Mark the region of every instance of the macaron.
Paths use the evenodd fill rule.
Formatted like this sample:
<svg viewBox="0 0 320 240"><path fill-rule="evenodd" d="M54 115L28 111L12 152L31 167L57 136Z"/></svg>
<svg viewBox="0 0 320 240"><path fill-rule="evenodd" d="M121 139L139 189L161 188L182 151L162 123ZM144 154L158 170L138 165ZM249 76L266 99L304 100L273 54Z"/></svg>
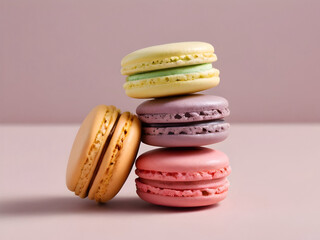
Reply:
<svg viewBox="0 0 320 240"><path fill-rule="evenodd" d="M119 191L126 179L131 169L137 153L140 143L141 128L140 122L136 116L128 112L120 113L120 110L113 106L98 105L86 116L79 129L73 144L69 158L66 175L66 184L69 190L73 192L81 198L89 197L89 199L99 202L105 202L113 198Z"/></svg>
<svg viewBox="0 0 320 240"><path fill-rule="evenodd" d="M208 145L220 142L227 138L229 133L230 124L223 120L230 114L228 106L228 101L224 98L212 95L190 94L190 95L162 98L149 100L144 102L137 107L136 112L142 124L142 142L153 146L170 147L187 147Z"/></svg>
<svg viewBox="0 0 320 240"><path fill-rule="evenodd" d="M138 50L129 54L122 59L121 64L122 68L120 72L124 75L128 75L126 82L123 86L127 95L134 98L153 98L193 93L214 87L219 84L219 70L212 67L212 62L217 60L212 44L201 42L181 42L179 43L174 43L154 46Z"/></svg>
<svg viewBox="0 0 320 240"><path fill-rule="evenodd" d="M226 198L229 186L229 183L226 177L230 174L231 170L228 158L223 152L206 148L201 147L197 148L161 148L147 152L138 157L136 164L136 173L138 177L136 180L137 193L141 199L154 204L175 207L194 207L211 205L217 203Z"/></svg>

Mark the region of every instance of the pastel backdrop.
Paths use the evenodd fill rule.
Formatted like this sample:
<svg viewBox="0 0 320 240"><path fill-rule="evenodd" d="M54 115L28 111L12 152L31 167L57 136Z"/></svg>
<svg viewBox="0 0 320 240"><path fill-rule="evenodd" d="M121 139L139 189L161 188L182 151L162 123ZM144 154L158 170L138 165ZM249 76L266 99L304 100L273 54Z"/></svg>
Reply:
<svg viewBox="0 0 320 240"><path fill-rule="evenodd" d="M141 0L130 1L82 0L0 0L0 123L79 123L92 107L98 104L113 104L121 109L133 111L142 100L131 99L126 96L122 87L126 77L120 75L120 60L127 54L134 50L152 45L183 41L205 41L214 45L219 60L213 65L221 71L221 86L203 92L223 96L230 101L232 114L230 118L230 122L320 122L319 101L320 75L319 58L320 28L319 1L313 0L300 1L296 0L263 0L223 1L201 0L165 0L161 1Z"/></svg>

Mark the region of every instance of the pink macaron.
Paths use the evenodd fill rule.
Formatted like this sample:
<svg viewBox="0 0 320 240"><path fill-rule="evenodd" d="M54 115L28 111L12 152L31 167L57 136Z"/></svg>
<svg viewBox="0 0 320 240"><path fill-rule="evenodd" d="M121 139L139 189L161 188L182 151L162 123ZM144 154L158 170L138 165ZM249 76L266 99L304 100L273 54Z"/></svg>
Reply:
<svg viewBox="0 0 320 240"><path fill-rule="evenodd" d="M219 151L201 147L194 148L164 148L152 150L141 155L136 162L136 173L138 177L136 180L137 193L141 199L154 204L175 207L194 207L211 205L221 201L227 196L229 185L227 178L231 171L228 158L224 153Z"/></svg>

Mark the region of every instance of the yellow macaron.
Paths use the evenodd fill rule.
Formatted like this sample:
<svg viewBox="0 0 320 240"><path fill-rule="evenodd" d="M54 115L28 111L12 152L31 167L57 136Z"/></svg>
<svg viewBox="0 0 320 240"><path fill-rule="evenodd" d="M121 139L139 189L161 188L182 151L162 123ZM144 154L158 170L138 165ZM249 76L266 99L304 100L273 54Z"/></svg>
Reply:
<svg viewBox="0 0 320 240"><path fill-rule="evenodd" d="M146 98L161 97L191 93L200 91L211 88L219 84L219 70L212 67L212 62L217 60L212 44L201 42L181 42L179 43L174 43L154 46L138 50L129 54L122 59L121 64L122 68L120 72L124 75L128 75L126 82L123 86L128 96L135 98Z"/></svg>
<svg viewBox="0 0 320 240"><path fill-rule="evenodd" d="M140 145L141 126L137 117L129 112L120 113L120 110L113 106L99 105L94 108L87 116L82 123L79 129L73 144L69 158L66 175L66 183L69 190L75 192L75 194L82 198L88 197L99 202L105 202L113 198L121 188L125 181L131 169Z"/></svg>

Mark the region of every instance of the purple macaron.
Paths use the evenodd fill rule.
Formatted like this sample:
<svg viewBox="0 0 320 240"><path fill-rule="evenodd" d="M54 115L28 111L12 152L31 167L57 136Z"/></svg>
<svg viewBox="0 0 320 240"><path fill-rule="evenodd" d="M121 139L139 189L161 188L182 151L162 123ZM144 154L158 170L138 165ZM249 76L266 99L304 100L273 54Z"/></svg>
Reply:
<svg viewBox="0 0 320 240"><path fill-rule="evenodd" d="M145 101L137 107L136 112L142 123L143 128L142 141L147 144L155 146L168 147L186 147L207 145L223 141L228 136L230 125L222 119L229 115L228 102L225 98L211 95L192 94L188 95L175 97L161 98Z"/></svg>

